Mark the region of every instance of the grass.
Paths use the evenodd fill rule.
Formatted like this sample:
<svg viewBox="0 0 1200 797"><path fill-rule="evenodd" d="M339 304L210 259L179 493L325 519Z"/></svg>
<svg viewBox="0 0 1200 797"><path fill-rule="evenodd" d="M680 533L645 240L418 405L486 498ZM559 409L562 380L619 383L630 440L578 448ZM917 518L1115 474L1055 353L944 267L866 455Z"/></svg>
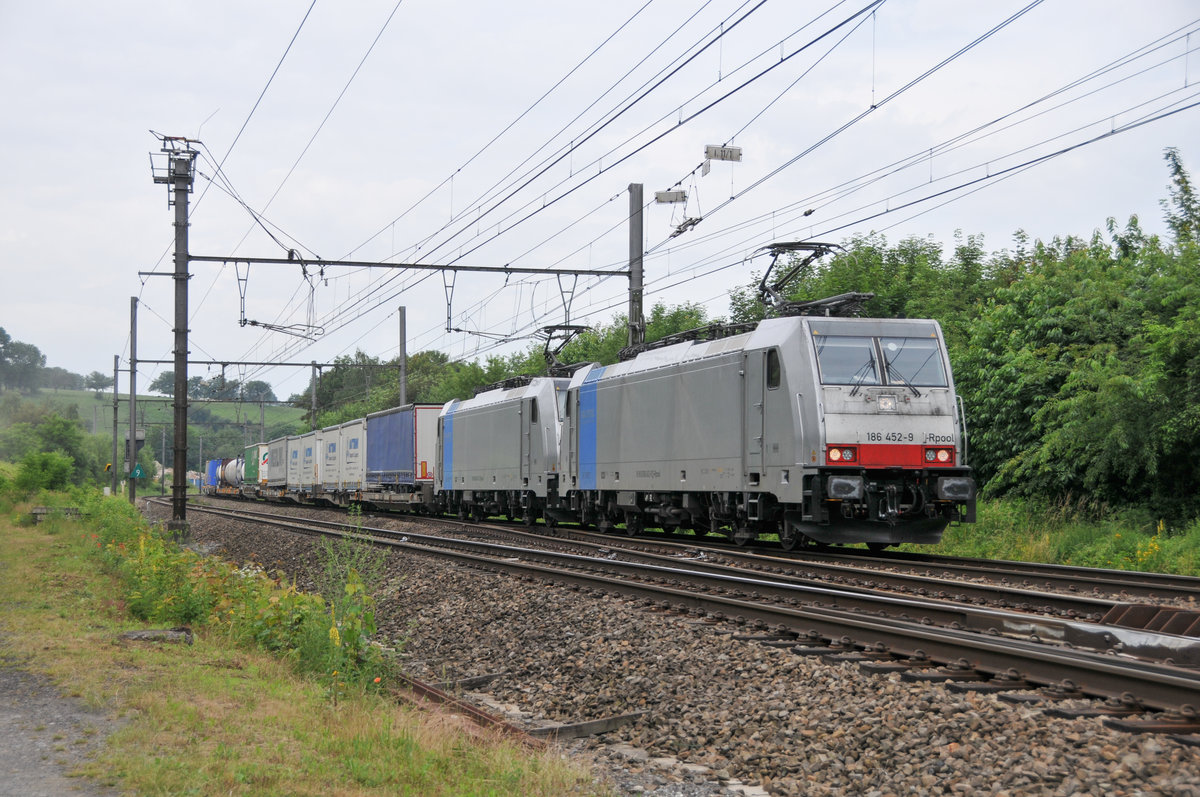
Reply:
<svg viewBox="0 0 1200 797"><path fill-rule="evenodd" d="M1007 499L979 501L977 523L950 526L938 546L902 546L903 550L960 556L1028 561L1125 570L1136 570L1200 576L1200 519L1175 527L1141 512L1129 511L1099 517L1066 503L1050 505Z"/></svg>
<svg viewBox="0 0 1200 797"><path fill-rule="evenodd" d="M25 397L61 412L74 405L78 408L79 417L89 424L92 418L93 406L97 408L98 431L111 429L112 396L111 389L102 393L98 399L93 391L86 391L42 389L32 397ZM172 397L153 394L138 394L139 419L144 411L145 423L151 425L173 424L173 401ZM306 410L288 405L267 405L264 409L266 426L270 428L285 423L299 423L305 414ZM199 402L191 406L209 410L215 419L223 421L235 421L238 417L238 401L225 402ZM257 426L259 418L259 407L257 402L245 402L241 407L241 418L250 420L251 426ZM121 424L128 421L128 391L119 394L121 402Z"/></svg>
<svg viewBox="0 0 1200 797"><path fill-rule="evenodd" d="M325 680L302 677L289 661L238 643L218 626L199 625L194 646L118 642L120 631L145 626L131 618L125 588L115 575L102 571L95 535L107 533L84 522L54 519L36 527L14 524L12 512L0 517L0 600L7 609L0 619L8 655L51 677L65 693L118 717L124 725L110 737L99 759L84 764L79 773L136 794L469 795L596 793L588 777L564 764L554 753L536 753L482 734L465 732L455 719L399 706L386 694L352 687L341 689L335 704Z"/></svg>

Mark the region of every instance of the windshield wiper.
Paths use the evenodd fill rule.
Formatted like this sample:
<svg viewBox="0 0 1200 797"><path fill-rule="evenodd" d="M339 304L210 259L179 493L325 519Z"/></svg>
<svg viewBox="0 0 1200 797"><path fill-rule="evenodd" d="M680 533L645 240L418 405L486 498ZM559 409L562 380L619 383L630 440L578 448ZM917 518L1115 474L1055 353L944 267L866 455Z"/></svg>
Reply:
<svg viewBox="0 0 1200 797"><path fill-rule="evenodd" d="M890 380L894 378L902 384L910 389L915 397L922 397L920 391L901 375L898 370L894 367L892 363L885 358L887 373Z"/></svg>
<svg viewBox="0 0 1200 797"><path fill-rule="evenodd" d="M875 362L873 357L868 357L867 362L862 366L852 375L851 380L855 385L849 394L850 397L854 397L864 383L869 372L873 372L875 367Z"/></svg>

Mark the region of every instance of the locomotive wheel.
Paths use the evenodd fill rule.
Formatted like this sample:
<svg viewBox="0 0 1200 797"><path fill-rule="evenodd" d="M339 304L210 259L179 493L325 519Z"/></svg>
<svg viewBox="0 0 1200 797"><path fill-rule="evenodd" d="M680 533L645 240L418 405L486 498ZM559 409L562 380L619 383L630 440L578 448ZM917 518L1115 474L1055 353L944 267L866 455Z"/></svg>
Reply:
<svg viewBox="0 0 1200 797"><path fill-rule="evenodd" d="M867 543L867 548L871 551L877 553L882 552L891 546L889 543L874 542L872 543Z"/></svg>
<svg viewBox="0 0 1200 797"><path fill-rule="evenodd" d="M779 534L781 548L786 551L792 551L801 545L802 535L794 530L782 529Z"/></svg>
<svg viewBox="0 0 1200 797"><path fill-rule="evenodd" d="M744 547L755 539L756 535L756 531L744 526L740 526L735 529L733 535L733 540L734 544L740 547Z"/></svg>
<svg viewBox="0 0 1200 797"><path fill-rule="evenodd" d="M643 520L640 514L628 510L625 514L625 534L628 536L635 536L643 532L644 528Z"/></svg>
<svg viewBox="0 0 1200 797"><path fill-rule="evenodd" d="M521 518L523 524L528 527L535 525L537 520L537 514L533 507L527 507L524 511Z"/></svg>

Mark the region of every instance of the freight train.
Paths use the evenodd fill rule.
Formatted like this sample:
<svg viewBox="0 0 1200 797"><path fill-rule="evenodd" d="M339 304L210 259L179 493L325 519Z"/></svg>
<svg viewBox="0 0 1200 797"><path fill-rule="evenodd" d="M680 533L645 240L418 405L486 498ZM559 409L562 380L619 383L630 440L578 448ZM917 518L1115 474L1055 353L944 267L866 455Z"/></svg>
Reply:
<svg viewBox="0 0 1200 797"><path fill-rule="evenodd" d="M936 543L949 523L975 521L976 486L968 465L965 427L940 326L932 320L792 316L761 321L718 335L651 348L618 365L576 365L569 376L523 378L446 405L408 405L336 426L249 446L240 459L210 463L206 491L267 499L453 515L478 520L498 516L551 527L563 522L634 535L646 528L723 535L740 544L775 535L783 546L864 543L875 549L901 543Z"/></svg>

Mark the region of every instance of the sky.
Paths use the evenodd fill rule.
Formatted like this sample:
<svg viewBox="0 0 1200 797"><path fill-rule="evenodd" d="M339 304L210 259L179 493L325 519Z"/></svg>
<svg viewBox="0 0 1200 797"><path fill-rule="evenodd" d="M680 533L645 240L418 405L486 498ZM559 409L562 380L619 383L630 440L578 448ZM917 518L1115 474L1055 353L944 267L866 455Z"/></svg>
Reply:
<svg viewBox="0 0 1200 797"><path fill-rule="evenodd" d="M310 265L308 259L620 271L629 265L629 184L644 184L645 303L702 303L712 318L728 313L728 293L767 265L758 250L775 241L930 238L951 254L958 236L981 236L988 253L1013 248L1017 230L1034 239L1091 235L1136 214L1147 231L1165 234L1161 205L1170 185L1163 149L1176 146L1193 174L1199 169L1200 7L1189 0L1110 1L808 0L611 0L604 2L450 0L157 3L0 0L0 324L13 338L38 345L52 366L111 374L114 354L128 368L130 297L138 297L138 359L171 359L173 304L172 270L173 212L151 169L165 166L159 135L190 138L198 154L189 228L191 254L232 259L190 264L190 355L194 360L322 363L357 350L386 359L398 353L398 308L406 308L409 354L432 348L464 360L525 349L539 327L557 323L604 324L626 308L626 278L461 273ZM307 387L309 368L228 366L226 378L266 379L283 398ZM703 162L707 144L740 147L742 160ZM294 249L296 265L238 265L235 257L285 258ZM655 204L655 191L686 190L685 204ZM164 367L141 362L137 379L143 387ZM194 364L189 373L212 377L222 369Z"/></svg>

